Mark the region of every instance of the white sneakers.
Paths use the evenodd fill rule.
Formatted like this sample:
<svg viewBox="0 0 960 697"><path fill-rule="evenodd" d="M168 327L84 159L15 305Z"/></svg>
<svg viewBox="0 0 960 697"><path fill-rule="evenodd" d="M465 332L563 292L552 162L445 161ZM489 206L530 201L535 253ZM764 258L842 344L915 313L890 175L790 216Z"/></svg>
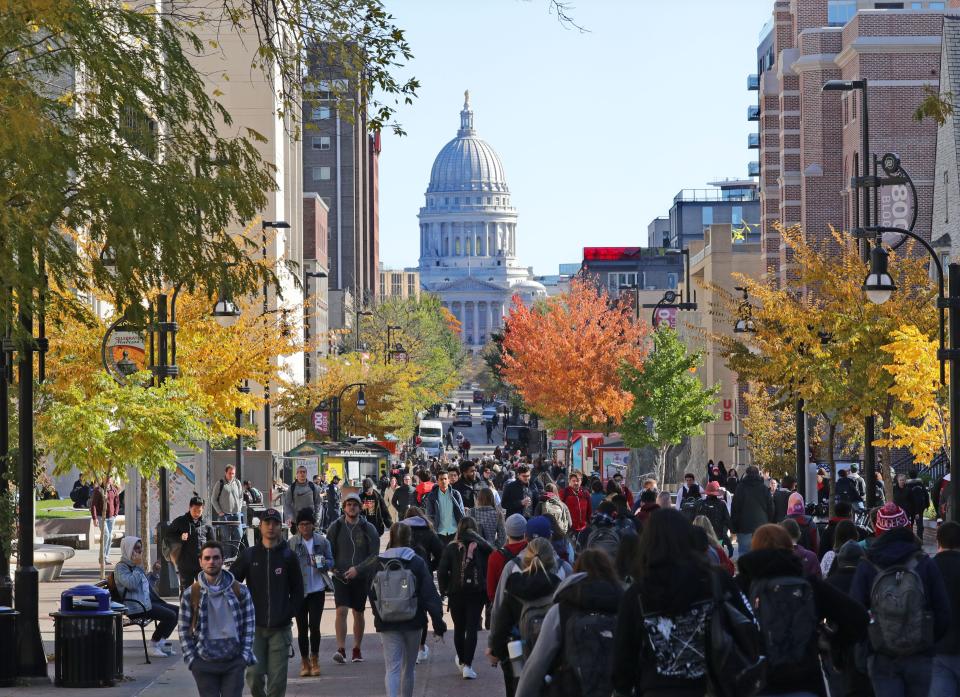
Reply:
<svg viewBox="0 0 960 697"><path fill-rule="evenodd" d="M430 654L429 647L425 645L419 650L417 655L416 664L420 664L428 660Z"/></svg>
<svg viewBox="0 0 960 697"><path fill-rule="evenodd" d="M150 641L151 647L149 651L149 655L156 657L168 657L170 654L163 650L162 646L160 642L156 642Z"/></svg>
<svg viewBox="0 0 960 697"><path fill-rule="evenodd" d="M466 680L470 680L477 679L477 673L473 670L471 666L465 665L462 668L462 677Z"/></svg>
<svg viewBox="0 0 960 697"><path fill-rule="evenodd" d="M457 667L458 671L462 671L463 665L459 660L459 658L455 652L454 654L454 660L455 664Z"/></svg>

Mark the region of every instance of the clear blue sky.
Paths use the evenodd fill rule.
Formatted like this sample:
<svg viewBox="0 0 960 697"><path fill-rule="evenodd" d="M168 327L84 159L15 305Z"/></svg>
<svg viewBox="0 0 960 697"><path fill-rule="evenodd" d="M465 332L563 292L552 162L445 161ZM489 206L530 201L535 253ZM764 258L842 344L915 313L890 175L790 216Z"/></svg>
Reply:
<svg viewBox="0 0 960 697"><path fill-rule="evenodd" d="M407 35L416 58L403 73L415 75L422 83L419 99L398 114L407 136L384 133L380 169L380 259L389 267L415 266L419 257L417 215L436 153L457 133L464 89L470 89L477 133L500 154L518 214L518 255L539 274L556 273L559 262L580 262L584 245L646 246L646 227L654 217L667 214L674 195L682 188L702 188L713 178L746 176L747 162L758 154L746 148L747 134L758 125L746 120L746 109L757 97L746 89L746 75L755 71L758 33L772 13L773 0L579 0L572 14L591 31L584 34L563 28L548 11L548 0L387 0L387 6Z"/></svg>

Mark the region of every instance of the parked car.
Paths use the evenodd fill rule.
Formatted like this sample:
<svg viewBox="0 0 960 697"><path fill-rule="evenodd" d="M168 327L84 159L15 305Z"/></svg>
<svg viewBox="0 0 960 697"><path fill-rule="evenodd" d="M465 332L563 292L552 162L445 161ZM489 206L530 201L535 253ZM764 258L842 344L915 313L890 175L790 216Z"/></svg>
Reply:
<svg viewBox="0 0 960 697"><path fill-rule="evenodd" d="M472 417L469 410L458 410L453 420L452 425L455 426L463 426L472 427Z"/></svg>
<svg viewBox="0 0 960 697"><path fill-rule="evenodd" d="M496 408L492 406L486 406L483 410L482 415L482 419L483 423L491 422L494 416L497 412Z"/></svg>

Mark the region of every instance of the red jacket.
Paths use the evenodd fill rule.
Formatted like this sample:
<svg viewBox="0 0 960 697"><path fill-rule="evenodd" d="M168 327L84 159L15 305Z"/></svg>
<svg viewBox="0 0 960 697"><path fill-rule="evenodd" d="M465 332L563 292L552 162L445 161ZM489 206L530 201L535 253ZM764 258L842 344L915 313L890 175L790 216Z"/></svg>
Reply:
<svg viewBox="0 0 960 697"><path fill-rule="evenodd" d="M502 552L498 549L489 555L486 579L488 597L491 602L494 600L501 575L507 562ZM517 557L526 546L528 542L524 540L519 542L509 543L504 547Z"/></svg>
<svg viewBox="0 0 960 697"><path fill-rule="evenodd" d="M98 486L95 488L90 501L90 510L93 521L95 525L99 525L99 517L104 516L107 518L112 518L117 516L119 512L119 491L115 486L111 484L104 493L103 486Z"/></svg>
<svg viewBox="0 0 960 697"><path fill-rule="evenodd" d="M574 530L579 532L588 525L592 515L590 495L582 486L577 494L572 487L568 486L563 490L562 500L569 510L572 518L572 526Z"/></svg>
<svg viewBox="0 0 960 697"><path fill-rule="evenodd" d="M416 488L417 503L421 506L425 496L432 490L435 485L435 483L431 481L423 481Z"/></svg>
<svg viewBox="0 0 960 697"><path fill-rule="evenodd" d="M623 492L627 500L628 509L632 511L634 508L635 502L634 495L626 484L622 484Z"/></svg>

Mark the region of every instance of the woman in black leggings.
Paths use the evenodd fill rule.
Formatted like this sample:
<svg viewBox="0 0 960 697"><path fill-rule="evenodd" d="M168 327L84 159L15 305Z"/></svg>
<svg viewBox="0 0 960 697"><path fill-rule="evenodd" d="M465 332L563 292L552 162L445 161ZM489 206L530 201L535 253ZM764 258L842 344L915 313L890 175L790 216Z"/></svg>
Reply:
<svg viewBox="0 0 960 697"><path fill-rule="evenodd" d="M444 549L437 575L441 595L448 597L450 610L454 626L454 643L457 654L457 660L463 679L476 679L477 675L472 667L482 612L487 602L485 578L488 558L493 549L487 541L479 534L475 520L465 516L459 521L455 539Z"/></svg>
<svg viewBox="0 0 960 697"><path fill-rule="evenodd" d="M297 514L297 528L298 534L290 538L289 545L299 561L303 579L305 597L300 611L296 616L299 649L301 656L300 677L320 676L318 657L321 636L320 626L325 600L325 593L329 580L326 572L332 565L332 555L329 543L324 535L314 530L314 510L304 509Z"/></svg>

